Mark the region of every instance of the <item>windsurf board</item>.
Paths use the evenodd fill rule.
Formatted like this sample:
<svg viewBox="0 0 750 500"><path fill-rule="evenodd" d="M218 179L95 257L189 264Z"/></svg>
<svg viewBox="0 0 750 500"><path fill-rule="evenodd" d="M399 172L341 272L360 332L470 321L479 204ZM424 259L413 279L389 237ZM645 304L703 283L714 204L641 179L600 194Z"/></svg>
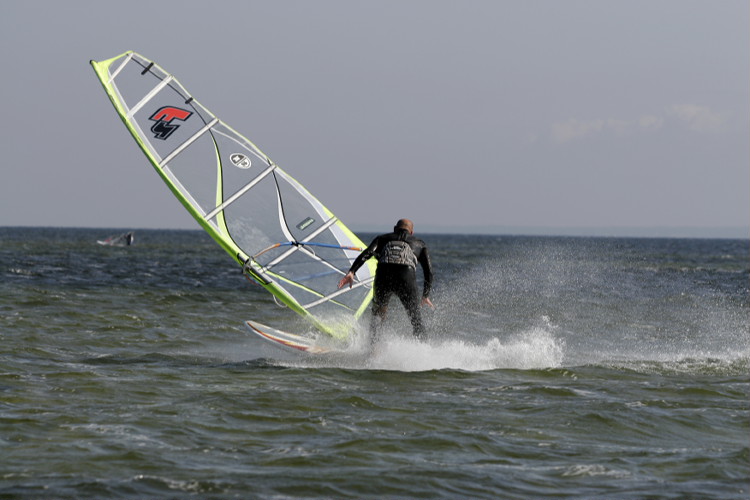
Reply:
<svg viewBox="0 0 750 500"><path fill-rule="evenodd" d="M331 354L340 353L344 351L333 347L318 344L313 338L292 333L282 331L275 328L252 321L246 319L245 323L251 332L275 346L287 352L303 353L312 355Z"/></svg>

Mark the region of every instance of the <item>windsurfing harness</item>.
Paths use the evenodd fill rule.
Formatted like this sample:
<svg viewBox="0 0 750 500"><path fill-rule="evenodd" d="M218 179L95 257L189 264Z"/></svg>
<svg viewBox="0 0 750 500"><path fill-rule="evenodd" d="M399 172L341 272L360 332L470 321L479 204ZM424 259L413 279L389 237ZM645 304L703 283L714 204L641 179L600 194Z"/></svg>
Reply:
<svg viewBox="0 0 750 500"><path fill-rule="evenodd" d="M425 242L411 235L406 229L397 229L393 232L377 236L372 242L355 260L349 271L355 273L369 258L376 257L378 264L401 265L416 270L417 261L421 265L424 275L423 297L430 297L433 276L429 254ZM378 266L378 272L381 271L382 266Z"/></svg>

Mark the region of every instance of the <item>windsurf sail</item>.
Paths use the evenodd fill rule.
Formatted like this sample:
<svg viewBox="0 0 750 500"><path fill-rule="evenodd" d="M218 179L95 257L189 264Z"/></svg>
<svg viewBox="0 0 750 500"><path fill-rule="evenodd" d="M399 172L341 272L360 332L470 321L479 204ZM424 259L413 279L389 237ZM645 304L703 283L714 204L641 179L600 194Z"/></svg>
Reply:
<svg viewBox="0 0 750 500"><path fill-rule="evenodd" d="M103 240L97 240L97 243L104 246L129 246L134 244L134 232L129 232L118 235L111 236Z"/></svg>
<svg viewBox="0 0 750 500"><path fill-rule="evenodd" d="M171 75L154 62L134 52L130 51L107 60L90 62L118 114L152 165L174 194L197 221L242 267L244 273L271 293L280 302L307 319L321 331L338 338L349 336L353 320L363 313L371 299L375 264L371 262L359 270L354 287L338 290L336 284L365 245L336 217L298 182L278 166L253 143L228 126L202 105ZM315 159L305 168L312 168L323 159Z"/></svg>

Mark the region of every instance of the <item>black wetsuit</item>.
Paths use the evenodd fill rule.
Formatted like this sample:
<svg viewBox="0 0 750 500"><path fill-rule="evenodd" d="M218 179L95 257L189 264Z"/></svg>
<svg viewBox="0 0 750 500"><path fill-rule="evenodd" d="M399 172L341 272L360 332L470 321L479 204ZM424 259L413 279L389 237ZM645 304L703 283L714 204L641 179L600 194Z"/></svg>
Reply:
<svg viewBox="0 0 750 500"><path fill-rule="evenodd" d="M369 258L376 256L378 263L374 284L373 315L370 329L373 341L377 333L377 328L385 317L391 295L395 294L407 310L413 329L414 335L419 338L424 332L420 309L421 297L429 298L431 290L433 276L429 254L425 244L422 240L414 237L405 229L394 228L394 232L378 236L372 242L357 258L349 270L354 274ZM419 262L424 272L424 287L420 298L416 278L416 266Z"/></svg>

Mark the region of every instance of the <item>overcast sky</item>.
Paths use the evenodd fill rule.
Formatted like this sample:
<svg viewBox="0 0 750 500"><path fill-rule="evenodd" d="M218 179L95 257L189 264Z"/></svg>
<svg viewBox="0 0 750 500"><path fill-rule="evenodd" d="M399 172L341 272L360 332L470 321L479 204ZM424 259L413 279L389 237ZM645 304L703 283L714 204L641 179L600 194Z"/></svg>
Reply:
<svg viewBox="0 0 750 500"><path fill-rule="evenodd" d="M115 113L89 64L133 49L171 72L201 103L257 145L355 230L388 230L399 217L413 218L418 230L534 231L630 234L635 226L645 233L749 236L750 218L750 3L746 0L438 1L434 0L338 1L154 1L6 0L0 3L0 51L2 114L0 185L0 226L56 226L126 228L199 228L152 169Z"/></svg>

